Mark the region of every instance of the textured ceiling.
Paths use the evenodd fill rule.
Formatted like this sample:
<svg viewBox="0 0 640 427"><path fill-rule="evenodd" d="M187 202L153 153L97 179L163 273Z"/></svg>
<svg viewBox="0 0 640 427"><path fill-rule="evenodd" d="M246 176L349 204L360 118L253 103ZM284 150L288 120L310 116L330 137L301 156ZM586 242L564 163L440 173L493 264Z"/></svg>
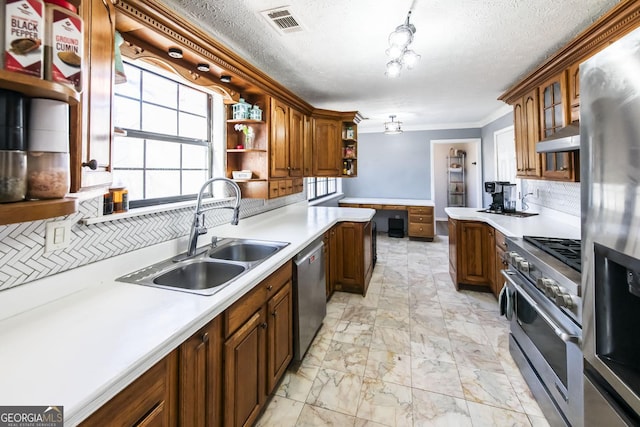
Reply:
<svg viewBox="0 0 640 427"><path fill-rule="evenodd" d="M224 44L316 108L346 111L358 110L366 118L359 126L359 131L381 131L390 114L395 114L407 130L481 126L508 110L497 97L616 4L616 0L285 0L166 0L167 5L199 25ZM384 75L388 34L404 21L411 8L411 23L417 27L412 48L423 57L414 70L403 70L399 79L389 79ZM286 5L305 27L305 31L281 35L260 15L261 11Z"/></svg>

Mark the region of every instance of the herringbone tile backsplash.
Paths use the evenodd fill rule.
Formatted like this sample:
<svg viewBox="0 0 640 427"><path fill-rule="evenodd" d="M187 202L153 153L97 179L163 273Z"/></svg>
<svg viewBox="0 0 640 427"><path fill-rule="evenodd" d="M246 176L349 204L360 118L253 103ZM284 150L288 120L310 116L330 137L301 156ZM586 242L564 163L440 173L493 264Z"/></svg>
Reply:
<svg viewBox="0 0 640 427"><path fill-rule="evenodd" d="M90 225L79 223L81 219L95 216L101 197L80 202L78 212L68 216L45 220L0 226L0 291L41 278L158 243L174 239L188 234L193 213L193 207L145 215ZM45 235L46 223L53 221L73 221L70 246L62 250L45 252ZM304 193L267 201L260 199L242 199L241 218L251 216L289 204L305 200ZM207 228L230 221L230 211L226 209L209 211L205 216Z"/></svg>

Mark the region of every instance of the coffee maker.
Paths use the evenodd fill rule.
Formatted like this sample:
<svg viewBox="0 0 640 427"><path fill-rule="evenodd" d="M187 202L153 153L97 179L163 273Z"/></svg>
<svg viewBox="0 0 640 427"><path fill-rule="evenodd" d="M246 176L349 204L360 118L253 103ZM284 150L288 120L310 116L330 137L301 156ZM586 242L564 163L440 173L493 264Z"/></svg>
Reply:
<svg viewBox="0 0 640 427"><path fill-rule="evenodd" d="M503 181L489 181L484 183L485 191L492 196L492 202L487 210L490 212L496 213L509 212L515 212L515 200L516 184Z"/></svg>

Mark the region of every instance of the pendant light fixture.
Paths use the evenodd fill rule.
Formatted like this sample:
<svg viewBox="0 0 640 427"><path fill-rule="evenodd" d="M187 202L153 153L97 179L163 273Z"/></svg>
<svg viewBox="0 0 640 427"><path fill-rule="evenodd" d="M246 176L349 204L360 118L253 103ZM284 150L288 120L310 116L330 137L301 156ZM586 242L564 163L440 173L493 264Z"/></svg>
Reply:
<svg viewBox="0 0 640 427"><path fill-rule="evenodd" d="M385 52L391 60L386 65L386 75L391 78L398 77L404 65L408 69L412 69L421 57L417 53L409 48L414 36L416 29L414 25L410 23L411 10L409 10L405 23L397 27L389 36L389 47Z"/></svg>
<svg viewBox="0 0 640 427"><path fill-rule="evenodd" d="M399 134L403 132L401 128L402 122L398 121L394 121L394 120L396 116L395 115L391 115L389 116L391 120L392 121L386 122L384 124L385 129L384 133L390 135L395 134Z"/></svg>

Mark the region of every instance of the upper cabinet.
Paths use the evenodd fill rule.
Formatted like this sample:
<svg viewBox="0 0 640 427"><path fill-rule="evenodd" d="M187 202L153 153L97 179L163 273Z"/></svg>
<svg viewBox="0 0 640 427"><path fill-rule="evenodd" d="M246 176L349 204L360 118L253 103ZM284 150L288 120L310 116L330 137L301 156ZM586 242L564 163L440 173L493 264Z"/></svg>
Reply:
<svg viewBox="0 0 640 427"><path fill-rule="evenodd" d="M521 178L535 178L540 176L540 156L535 150L535 145L539 139L538 89L534 89L513 103L514 109L514 121L516 152L516 156L517 176Z"/></svg>
<svg viewBox="0 0 640 427"><path fill-rule="evenodd" d="M313 121L313 136L308 144L311 154L307 159L305 165L305 176L326 177L357 177L357 125L362 118L358 112L335 112L324 110L315 110Z"/></svg>
<svg viewBox="0 0 640 427"><path fill-rule="evenodd" d="M113 116L112 109L115 42L115 10L112 3L99 0L83 0L81 10L85 25L85 58L84 89L82 94L80 116L71 118L76 130L72 135L72 142L75 147L72 151L71 174L71 191L76 192L83 188L99 185L108 185L112 182L111 169L111 149L113 130Z"/></svg>
<svg viewBox="0 0 640 427"><path fill-rule="evenodd" d="M522 178L573 181L579 181L579 153L575 151L569 152L536 154L534 145L542 139L553 136L559 129L579 119L580 92L579 69L580 64L597 52L640 25L640 2L621 2L613 8L523 79L498 98L513 106L517 163L517 176Z"/></svg>

